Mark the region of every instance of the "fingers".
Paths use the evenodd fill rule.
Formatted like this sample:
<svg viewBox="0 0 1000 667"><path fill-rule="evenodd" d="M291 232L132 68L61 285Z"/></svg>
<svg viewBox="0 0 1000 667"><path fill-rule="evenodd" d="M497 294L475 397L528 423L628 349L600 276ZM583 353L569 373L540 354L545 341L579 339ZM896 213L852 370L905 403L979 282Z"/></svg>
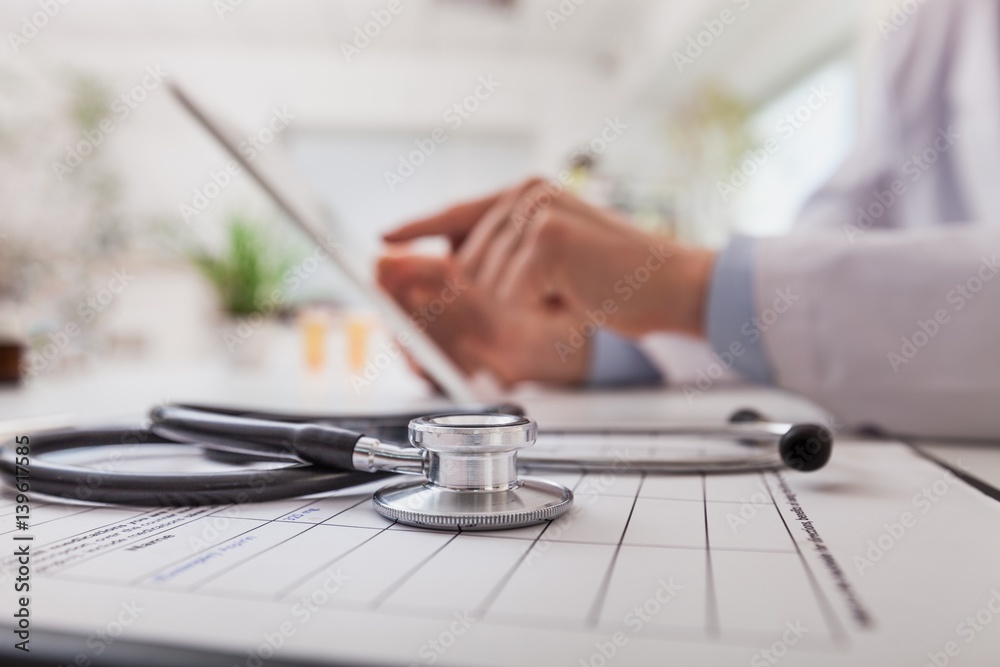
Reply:
<svg viewBox="0 0 1000 667"><path fill-rule="evenodd" d="M560 277L560 255L566 242L565 231L573 222L567 213L547 210L536 216L534 223L526 233L526 237L509 259L506 269L495 286L495 294L499 300L507 302L532 303L546 303L555 296L565 299L567 295Z"/></svg>
<svg viewBox="0 0 1000 667"><path fill-rule="evenodd" d="M485 370L506 386L524 380L538 380L574 384L584 377L588 355L585 348L576 348L568 356L558 353L557 343L564 340L571 326L579 321L579 314L564 310L549 312L518 304L503 304L477 288L464 274L454 259L414 256L385 257L378 265L379 282L411 316L417 326L451 357L464 373L471 374Z"/></svg>
<svg viewBox="0 0 1000 667"><path fill-rule="evenodd" d="M401 293L416 286L432 285L442 283L446 272L444 265L445 260L441 258L417 255L380 256L376 266L376 273L379 284L388 291L393 294Z"/></svg>
<svg viewBox="0 0 1000 667"><path fill-rule="evenodd" d="M384 241L392 243L403 242L427 236L446 235L456 244L460 243L471 229L503 193L498 193L451 207L440 213L413 221L383 235Z"/></svg>
<svg viewBox="0 0 1000 667"><path fill-rule="evenodd" d="M478 286L495 295L497 285L510 268L510 259L528 236L537 218L550 212L575 209L580 202L572 200L558 185L546 181L536 180L525 184L524 188L508 200L498 203L481 223L482 233L478 227L470 236L462 257L463 265L474 277Z"/></svg>
<svg viewBox="0 0 1000 667"><path fill-rule="evenodd" d="M462 274L453 259L419 256L383 257L378 264L378 281L407 312L417 328L423 331L432 339L467 373L472 373L483 367L481 350L494 345L495 326L490 311L470 288L470 281Z"/></svg>
<svg viewBox="0 0 1000 667"><path fill-rule="evenodd" d="M539 242L533 233L539 219L555 216L572 217L578 225L603 226L614 223L605 213L568 193L557 183L534 178L502 192L454 207L439 215L414 222L385 236L390 241L404 240L431 233L447 234L458 247L455 257L463 270L485 294L508 301L520 298L530 299L529 304L547 303L548 298L560 298L550 281L538 281L543 266L537 263L537 256L544 256L544 248L524 254L524 245ZM532 274L521 276L520 272L529 268Z"/></svg>
<svg viewBox="0 0 1000 667"><path fill-rule="evenodd" d="M511 255L516 251L523 237L523 232L512 225L504 225L496 234L487 252L480 262L479 269L475 276L476 285L488 293L496 295L496 287L502 277L509 268Z"/></svg>
<svg viewBox="0 0 1000 667"><path fill-rule="evenodd" d="M532 178L523 183L477 199L455 205L437 214L412 221L383 235L383 240L390 243L404 242L427 236L444 235L450 238L455 248L462 244L468 234L495 204L508 193L520 191L534 183L540 182L539 178Z"/></svg>
<svg viewBox="0 0 1000 667"><path fill-rule="evenodd" d="M470 232L457 254L458 261L466 272L475 279L481 271L485 258L491 251L494 240L497 234L506 223L511 212L522 194L523 188L506 191L487 212L479 222Z"/></svg>

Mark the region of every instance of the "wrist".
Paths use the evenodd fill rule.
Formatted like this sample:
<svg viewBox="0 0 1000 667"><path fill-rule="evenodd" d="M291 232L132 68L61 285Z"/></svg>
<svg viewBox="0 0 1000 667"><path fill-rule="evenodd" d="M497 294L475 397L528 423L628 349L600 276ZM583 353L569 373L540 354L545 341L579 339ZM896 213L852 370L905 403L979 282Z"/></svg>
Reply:
<svg viewBox="0 0 1000 667"><path fill-rule="evenodd" d="M707 337L707 304L717 252L701 248L685 248L681 254L674 279L673 288L676 292L672 308L674 320L668 328L680 333L703 339Z"/></svg>

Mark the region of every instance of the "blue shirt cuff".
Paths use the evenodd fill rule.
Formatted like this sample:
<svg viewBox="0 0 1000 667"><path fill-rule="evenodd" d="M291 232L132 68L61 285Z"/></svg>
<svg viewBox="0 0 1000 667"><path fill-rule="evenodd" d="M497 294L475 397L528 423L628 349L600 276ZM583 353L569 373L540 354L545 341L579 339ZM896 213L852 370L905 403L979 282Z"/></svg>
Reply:
<svg viewBox="0 0 1000 667"><path fill-rule="evenodd" d="M761 342L761 333L754 323L754 319L757 315L754 294L755 239L738 236L732 239L727 247L717 255L709 291L706 326L709 340L717 355L732 361L734 370L749 380L762 384L773 384L772 370Z"/></svg>
<svg viewBox="0 0 1000 667"><path fill-rule="evenodd" d="M651 385L664 383L660 372L634 343L606 329L599 329L592 340L590 358L587 377L587 384L594 387L601 387L631 385Z"/></svg>

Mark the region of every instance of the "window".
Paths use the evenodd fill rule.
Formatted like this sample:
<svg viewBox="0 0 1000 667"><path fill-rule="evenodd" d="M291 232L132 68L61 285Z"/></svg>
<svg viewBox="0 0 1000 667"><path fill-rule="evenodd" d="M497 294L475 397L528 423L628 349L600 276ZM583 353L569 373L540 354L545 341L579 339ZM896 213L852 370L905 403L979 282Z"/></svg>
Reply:
<svg viewBox="0 0 1000 667"><path fill-rule="evenodd" d="M753 132L763 148L771 138L773 150L749 156L753 164L743 163L741 172L747 176L734 198L735 229L740 233L758 236L780 235L791 229L802 206L810 195L831 176L852 148L856 133L857 115L857 74L850 58L845 56L823 65L784 91L760 109L752 121Z"/></svg>

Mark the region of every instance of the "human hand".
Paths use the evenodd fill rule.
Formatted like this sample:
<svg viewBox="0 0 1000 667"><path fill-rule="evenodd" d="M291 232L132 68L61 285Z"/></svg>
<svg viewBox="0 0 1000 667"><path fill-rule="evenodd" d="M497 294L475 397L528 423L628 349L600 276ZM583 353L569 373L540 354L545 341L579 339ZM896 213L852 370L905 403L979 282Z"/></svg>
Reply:
<svg viewBox="0 0 1000 667"><path fill-rule="evenodd" d="M580 324L571 312L548 309L541 311L522 304L499 305L475 286L454 258L388 255L380 259L377 268L378 282L410 315L415 324L426 332L456 363L468 375L485 369L504 385L531 380L570 384L581 383L586 375L590 341L582 340L577 344L566 344L573 327Z"/></svg>
<svg viewBox="0 0 1000 667"><path fill-rule="evenodd" d="M387 242L401 242L432 235L445 235L452 241L458 268L471 278L480 299L491 299L539 316L544 314L579 320L581 314L595 315L624 335L636 337L656 331L669 331L704 337L704 311L714 252L689 247L639 230L613 212L590 205L547 180L531 179L517 186L483 198L454 206L439 214L409 223L383 236Z"/></svg>

